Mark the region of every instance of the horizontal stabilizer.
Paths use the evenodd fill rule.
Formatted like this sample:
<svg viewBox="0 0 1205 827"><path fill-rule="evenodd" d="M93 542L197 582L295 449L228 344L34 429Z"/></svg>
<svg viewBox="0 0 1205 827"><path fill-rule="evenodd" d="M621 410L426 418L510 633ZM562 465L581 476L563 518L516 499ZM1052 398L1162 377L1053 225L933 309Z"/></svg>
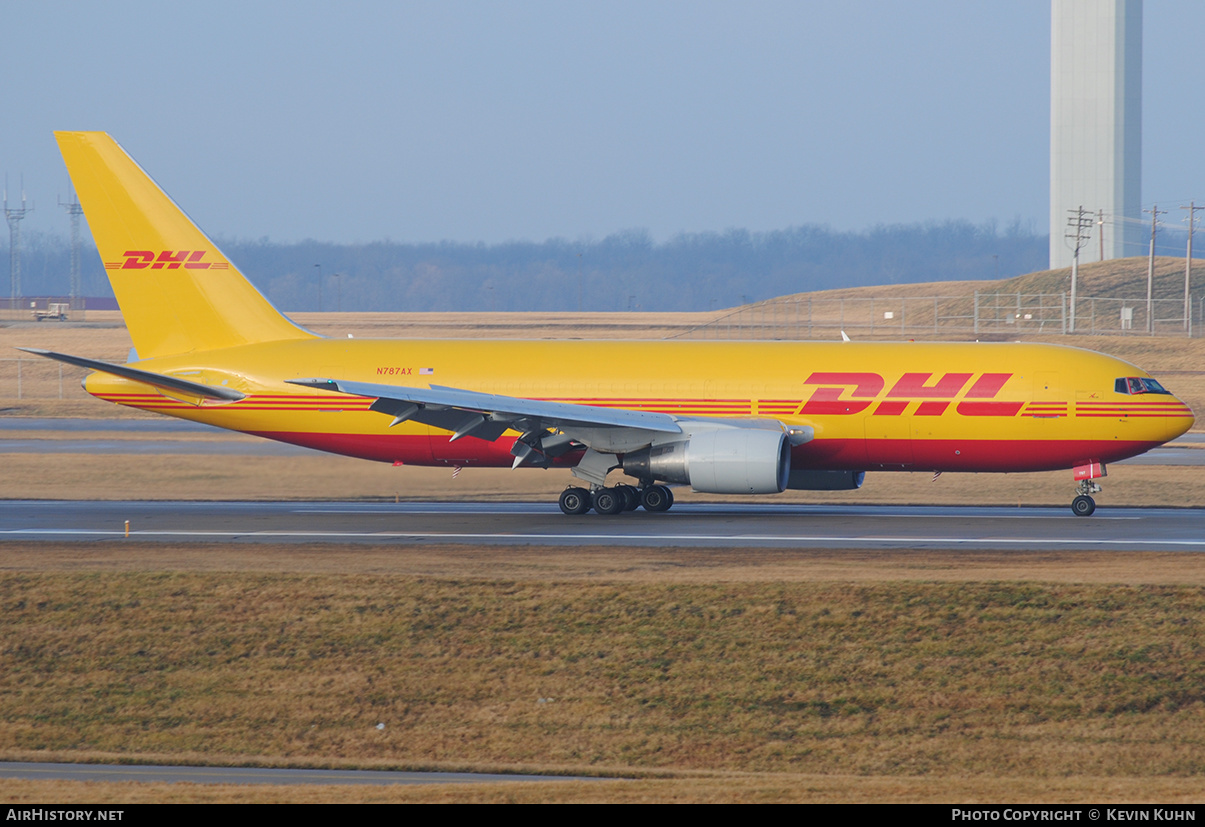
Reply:
<svg viewBox="0 0 1205 827"><path fill-rule="evenodd" d="M202 384L164 375L97 360L33 348L16 348L25 352L84 368L114 375L161 389L222 401L237 401L245 398L245 394L225 387Z"/></svg>

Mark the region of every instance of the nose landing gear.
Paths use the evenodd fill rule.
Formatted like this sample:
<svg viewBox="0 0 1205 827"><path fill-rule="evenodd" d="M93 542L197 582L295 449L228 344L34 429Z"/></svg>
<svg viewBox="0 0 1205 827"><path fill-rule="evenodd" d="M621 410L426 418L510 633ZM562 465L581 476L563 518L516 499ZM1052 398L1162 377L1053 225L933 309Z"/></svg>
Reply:
<svg viewBox="0 0 1205 827"><path fill-rule="evenodd" d="M1094 513L1096 506L1095 501L1091 495L1102 491L1101 486L1095 482L1096 478L1107 476L1107 471L1103 463L1093 461L1084 465L1078 466L1073 469L1078 494L1071 503L1071 510L1076 517L1087 517Z"/></svg>
<svg viewBox="0 0 1205 827"><path fill-rule="evenodd" d="M1072 502L1071 507L1072 511L1075 516L1084 517L1090 516L1094 513L1096 506L1094 499L1086 493L1075 497Z"/></svg>

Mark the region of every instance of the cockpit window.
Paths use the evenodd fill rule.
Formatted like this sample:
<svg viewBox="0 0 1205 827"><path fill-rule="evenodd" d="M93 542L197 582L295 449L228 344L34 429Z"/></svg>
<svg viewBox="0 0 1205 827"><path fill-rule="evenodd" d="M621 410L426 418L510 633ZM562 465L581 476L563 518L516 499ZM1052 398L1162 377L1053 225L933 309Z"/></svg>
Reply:
<svg viewBox="0 0 1205 827"><path fill-rule="evenodd" d="M1169 394L1156 380L1146 377L1127 377L1115 379L1115 392L1132 395L1148 393Z"/></svg>

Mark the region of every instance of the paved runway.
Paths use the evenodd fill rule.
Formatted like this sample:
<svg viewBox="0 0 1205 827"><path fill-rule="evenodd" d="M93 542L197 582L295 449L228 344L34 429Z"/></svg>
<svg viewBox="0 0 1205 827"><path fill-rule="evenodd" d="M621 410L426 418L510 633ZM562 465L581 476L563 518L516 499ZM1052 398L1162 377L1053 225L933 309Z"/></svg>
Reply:
<svg viewBox="0 0 1205 827"><path fill-rule="evenodd" d="M206 455L273 456L319 455L323 452L264 439L251 442L230 440L208 441L138 439L140 440L74 439L21 439L17 440L0 440L0 454L110 454L133 455Z"/></svg>
<svg viewBox="0 0 1205 827"><path fill-rule="evenodd" d="M570 545L800 548L1130 550L1205 551L1205 509L1115 508L1101 506L1092 518L1075 518L1068 507L1050 508L739 504L678 504L665 515L637 511L608 517L595 514L568 518L552 503L405 503L401 504L238 502L91 502L9 501L0 503L0 540L118 542L437 543L468 543L488 545ZM130 520L130 539L125 538L125 520Z"/></svg>
<svg viewBox="0 0 1205 827"><path fill-rule="evenodd" d="M0 539L125 541L125 520L130 520L132 541L407 543L446 542L510 545L601 544L631 546L685 545L710 547L953 548L1170 549L1205 551L1205 511L1186 509L1136 509L1100 507L1092 519L1073 518L1068 508L966 508L784 505L763 502L734 505L679 504L662 516L641 511L613 516L564 517L553 503L448 503L366 504L347 503L21 502L0 502ZM0 430L19 438L0 440L0 452L22 452L272 454L315 453L305 449L264 440L212 440L220 429L176 419L122 420L0 418ZM1205 465L1204 434L1194 433L1126 462L1147 465ZM20 431L92 432L79 439L19 439ZM187 439L192 433L209 439ZM172 438L154 439L156 432Z"/></svg>
<svg viewBox="0 0 1205 827"><path fill-rule="evenodd" d="M110 454L281 456L322 455L318 451L265 439L251 438L209 425L165 417L153 419L112 420L77 418L0 417L0 435L7 434L10 438L0 440L0 454L12 453L59 454L65 453ZM27 432L90 434L80 438L21 438ZM188 435L197 435L198 439L189 439Z"/></svg>
<svg viewBox="0 0 1205 827"><path fill-rule="evenodd" d="M73 418L23 417L0 417L0 431L61 431L72 432L89 431L93 432L104 431L135 433L169 432L176 433L229 433L222 429L199 423L164 416L151 419L97 419L77 417Z"/></svg>

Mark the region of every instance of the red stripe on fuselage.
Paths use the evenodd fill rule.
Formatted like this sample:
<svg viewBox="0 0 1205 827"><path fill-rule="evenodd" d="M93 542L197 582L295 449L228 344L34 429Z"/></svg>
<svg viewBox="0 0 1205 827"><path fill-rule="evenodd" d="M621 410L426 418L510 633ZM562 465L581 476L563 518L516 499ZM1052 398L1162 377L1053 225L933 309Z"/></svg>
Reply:
<svg viewBox="0 0 1205 827"><path fill-rule="evenodd" d="M1161 443L1147 441L1051 440L818 439L792 449L792 467L825 470L932 470L978 472L1020 472L1062 470L1093 460L1112 462L1143 453ZM319 450L383 462L423 465L456 465L509 468L514 460L509 450L515 439L506 435L493 443L469 436L451 443L445 435L430 436L398 434L345 434L257 431L255 435ZM554 466L573 466L580 460L581 452L572 452L554 460ZM895 458L908 455L903 449L911 450L912 461L905 464Z"/></svg>

